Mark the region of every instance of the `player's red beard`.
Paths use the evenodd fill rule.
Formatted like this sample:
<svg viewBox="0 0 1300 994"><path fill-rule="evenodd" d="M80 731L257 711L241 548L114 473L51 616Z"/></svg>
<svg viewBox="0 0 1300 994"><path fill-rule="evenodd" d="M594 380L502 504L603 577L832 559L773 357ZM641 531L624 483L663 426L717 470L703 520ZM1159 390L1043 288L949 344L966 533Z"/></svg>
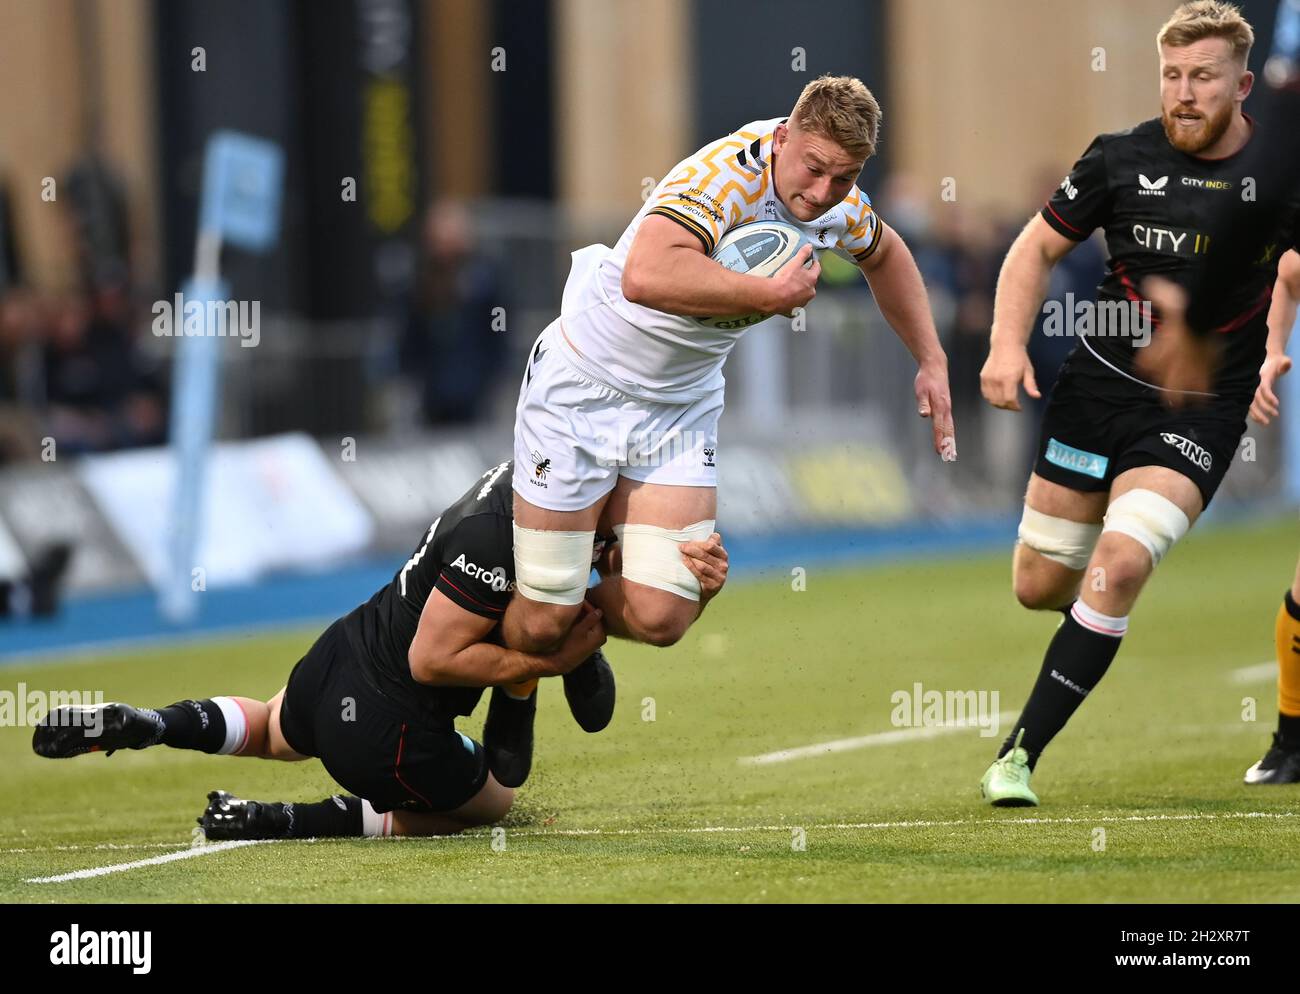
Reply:
<svg viewBox="0 0 1300 994"><path fill-rule="evenodd" d="M1226 132L1231 124L1233 107L1229 105L1212 119L1202 114L1200 126L1191 132L1177 124L1175 119L1177 112L1162 111L1162 125L1167 138L1174 147L1185 153L1195 154L1215 144Z"/></svg>

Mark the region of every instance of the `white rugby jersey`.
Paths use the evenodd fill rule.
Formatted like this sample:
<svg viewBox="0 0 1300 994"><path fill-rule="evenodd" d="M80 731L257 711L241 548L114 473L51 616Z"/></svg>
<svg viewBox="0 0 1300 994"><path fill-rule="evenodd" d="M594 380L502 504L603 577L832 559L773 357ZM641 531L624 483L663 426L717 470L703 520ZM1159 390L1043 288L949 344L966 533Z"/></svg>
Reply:
<svg viewBox="0 0 1300 994"><path fill-rule="evenodd" d="M672 315L627 301L622 295L621 280L629 249L643 219L650 213L664 215L693 233L710 255L723 235L734 226L756 220L779 220L795 226L809 238L817 250L837 250L860 263L877 249L883 229L867 197L855 185L843 201L812 222L802 222L788 213L777 196L771 176L773 131L785 118L755 121L708 145L675 166L651 194L612 250L600 244L576 252L564 295L562 325L568 344L567 357L588 377L633 396L657 402L682 403L700 399L724 387L721 367L744 329L713 329L690 317Z"/></svg>

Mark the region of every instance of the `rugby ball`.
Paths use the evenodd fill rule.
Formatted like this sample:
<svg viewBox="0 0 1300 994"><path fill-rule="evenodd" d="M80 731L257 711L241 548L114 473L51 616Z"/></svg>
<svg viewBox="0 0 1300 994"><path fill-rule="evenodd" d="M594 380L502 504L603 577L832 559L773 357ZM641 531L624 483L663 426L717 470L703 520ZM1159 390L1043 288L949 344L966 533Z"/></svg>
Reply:
<svg viewBox="0 0 1300 994"><path fill-rule="evenodd" d="M753 276L772 277L798 253L805 244L812 244L805 234L793 225L778 221L755 221L736 226L727 232L718 243L710 257L729 270ZM714 317L702 317L698 319L704 325L725 330L748 327L772 315L762 313ZM806 265L811 266L813 255Z"/></svg>

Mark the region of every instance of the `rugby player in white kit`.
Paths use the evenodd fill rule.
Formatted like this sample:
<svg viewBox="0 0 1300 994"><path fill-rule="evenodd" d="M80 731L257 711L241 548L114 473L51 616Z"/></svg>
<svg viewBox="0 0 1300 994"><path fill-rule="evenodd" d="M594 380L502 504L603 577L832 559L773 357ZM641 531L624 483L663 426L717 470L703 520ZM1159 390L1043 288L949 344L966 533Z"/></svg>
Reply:
<svg viewBox="0 0 1300 994"><path fill-rule="evenodd" d="M731 272L709 257L729 228L756 220L781 220L801 230L817 249L837 250L853 259L867 278L880 311L920 366L914 383L918 414L932 419L935 451L947 461L956 455L945 352L937 337L921 275L902 239L879 219L855 181L876 146L881 110L867 87L855 78L826 76L807 84L789 117L752 122L685 159L656 187L612 250L601 244L578 251L564 291L561 316L543 332L530 352L517 407L514 446L514 551L518 589L503 622L509 646L539 652L560 642L587 600L599 610L607 633L659 646L676 643L701 611L699 578L686 564L680 545L720 550L716 533L717 428L724 401L723 363L743 331L706 326L698 316L790 313L812 300L820 268L808 245L771 279ZM597 529L618 537L622 572L587 590Z"/></svg>

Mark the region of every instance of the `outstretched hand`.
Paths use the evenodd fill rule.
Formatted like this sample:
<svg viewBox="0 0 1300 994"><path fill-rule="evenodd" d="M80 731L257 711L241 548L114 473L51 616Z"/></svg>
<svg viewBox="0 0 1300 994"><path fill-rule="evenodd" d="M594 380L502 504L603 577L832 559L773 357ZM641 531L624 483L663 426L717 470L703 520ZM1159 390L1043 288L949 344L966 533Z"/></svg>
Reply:
<svg viewBox="0 0 1300 994"><path fill-rule="evenodd" d="M923 365L915 376L914 387L918 416L931 419L934 449L944 462L956 462L957 454L952 406L946 366Z"/></svg>

